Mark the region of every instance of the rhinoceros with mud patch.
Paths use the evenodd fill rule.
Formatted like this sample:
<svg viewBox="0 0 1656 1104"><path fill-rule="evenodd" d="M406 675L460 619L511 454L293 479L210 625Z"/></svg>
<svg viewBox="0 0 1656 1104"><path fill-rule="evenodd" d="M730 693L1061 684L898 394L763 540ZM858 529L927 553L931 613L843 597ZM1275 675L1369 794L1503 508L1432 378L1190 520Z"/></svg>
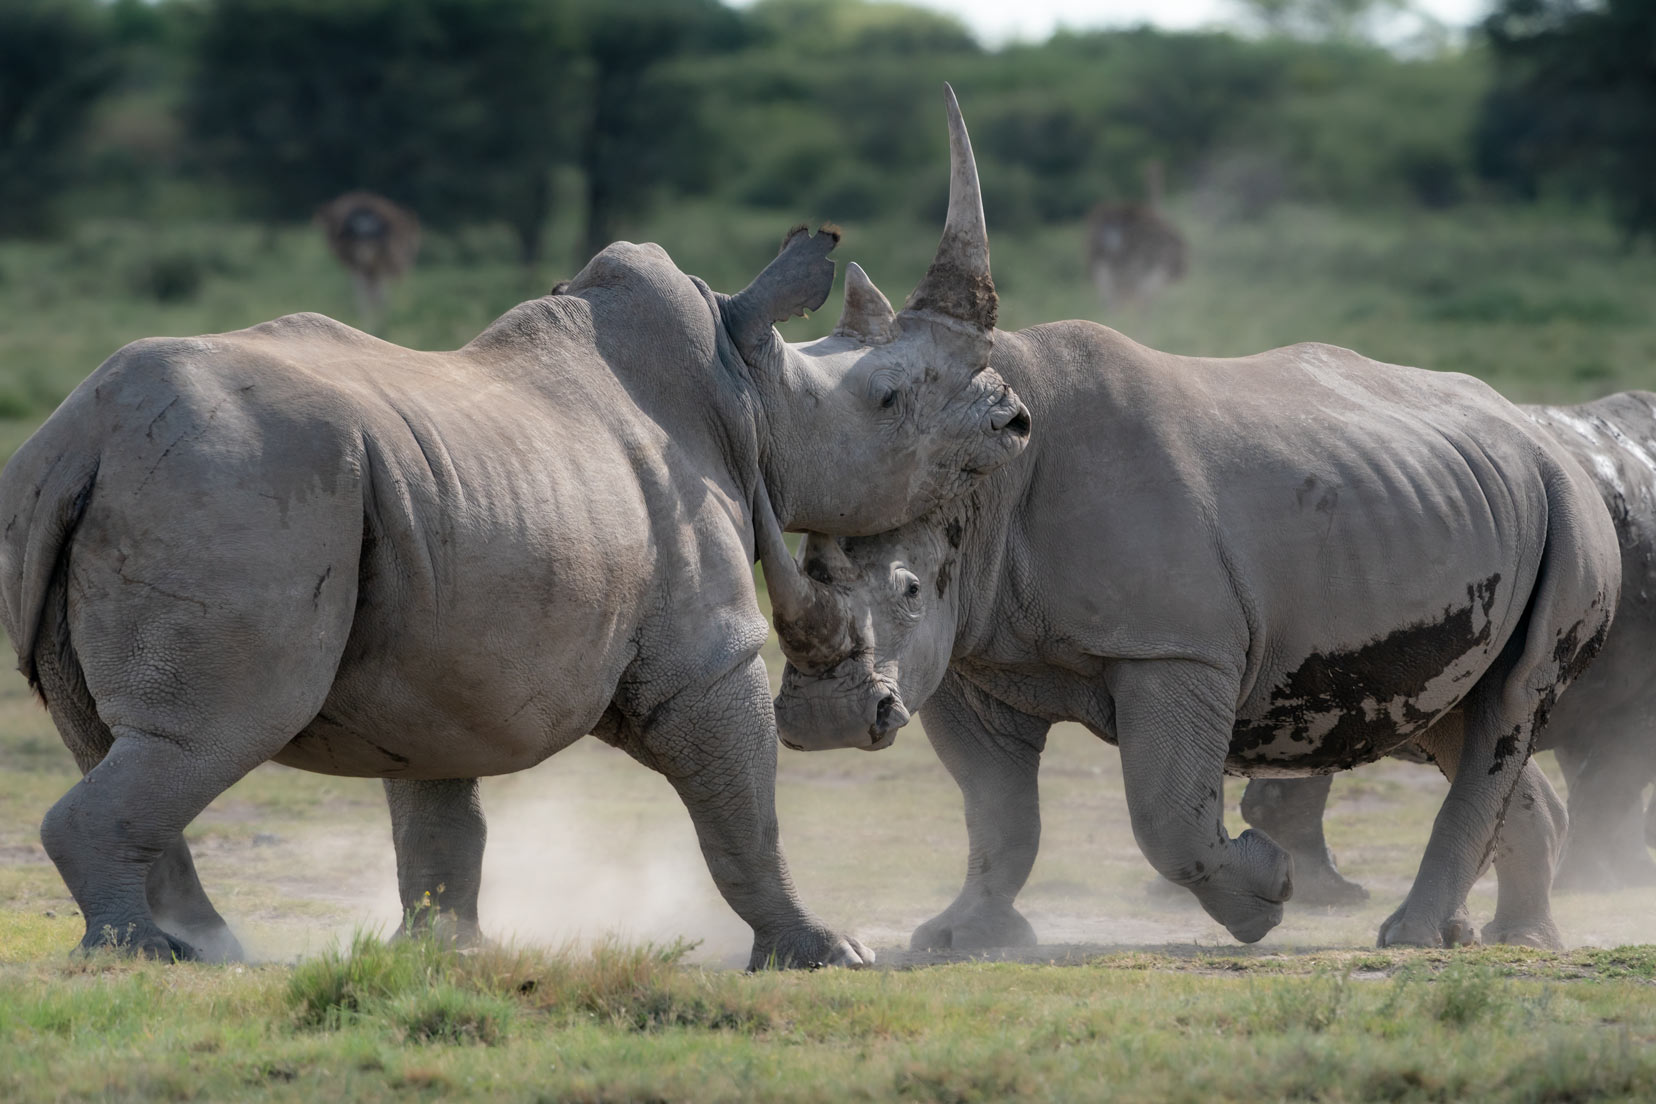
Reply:
<svg viewBox="0 0 1656 1104"><path fill-rule="evenodd" d="M1553 885L1558 888L1603 890L1656 884L1656 864L1648 850L1644 791L1656 778L1656 393L1629 391L1577 406L1527 406L1523 410L1591 475L1616 528L1621 554L1621 597L1614 624L1598 656L1567 696L1560 699L1536 741L1537 750L1555 750L1568 785L1568 829ZM1288 850L1295 857L1296 902L1339 904L1367 898L1367 890L1341 876L1323 838L1322 819L1329 795L1330 778L1251 779L1241 801L1245 819Z"/></svg>
<svg viewBox="0 0 1656 1104"><path fill-rule="evenodd" d="M1039 846L1037 768L1050 724L1076 720L1119 747L1133 834L1149 861L1241 941L1256 941L1278 923L1292 888L1290 856L1258 831L1229 838L1221 819L1223 775L1315 775L1370 761L1410 739L1430 741L1433 723L1455 710L1464 717L1464 736L1432 747L1455 774L1410 894L1380 928L1379 943L1437 945L1468 940L1465 895L1488 859L1507 803L1535 801L1546 781L1528 758L1532 739L1561 692L1591 658L1611 622L1621 578L1615 531L1590 480L1553 437L1477 379L1375 362L1345 349L1309 343L1230 360L1158 353L1092 322L1065 322L997 335L992 364L1028 403L1039 431L1029 451L956 504L892 533L847 540L811 535L798 572L773 533L758 534L788 666L776 705L781 739L794 748L886 747L912 708L924 707L926 734L964 793L970 847L965 884L956 901L912 935L916 948L1033 943L1033 930L1013 906ZM1555 942L1542 883L1512 879L1488 935L1523 942ZM1550 868L1552 838L1506 840ZM1506 899L1527 889L1540 908Z"/></svg>
<svg viewBox="0 0 1656 1104"><path fill-rule="evenodd" d="M753 520L851 534L884 530L936 507L1018 453L1028 438L1028 413L988 365L993 293L970 146L949 92L953 168L948 218L935 263L881 339L784 344L771 323L821 304L833 280L832 234L792 233L779 256L744 292L726 298L680 272L658 246L607 247L559 294L521 304L456 353L406 351L316 315L293 316L231 334L138 342L116 353L73 393L0 475L0 581L5 629L86 776L47 813L41 838L87 920L86 947L107 941L156 956L233 956L240 949L196 880L182 829L220 792L265 760L325 773L386 778L404 908L436 889L463 933L474 933L484 831L476 778L527 768L591 732L666 775L687 805L716 885L755 932L752 964L866 963L869 951L831 929L797 900L780 846L774 808L775 727L760 647L768 632L752 586Z"/></svg>

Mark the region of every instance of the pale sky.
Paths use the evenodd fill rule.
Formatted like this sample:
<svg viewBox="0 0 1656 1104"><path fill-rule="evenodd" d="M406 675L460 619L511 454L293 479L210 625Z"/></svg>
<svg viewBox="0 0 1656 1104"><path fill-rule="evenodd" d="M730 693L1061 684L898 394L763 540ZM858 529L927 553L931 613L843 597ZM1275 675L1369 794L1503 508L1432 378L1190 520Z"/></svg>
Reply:
<svg viewBox="0 0 1656 1104"><path fill-rule="evenodd" d="M1034 42L1045 40L1060 25L1074 30L1127 26L1148 23L1169 29L1192 29L1208 26L1240 24L1241 7L1232 0L906 0L911 3L957 15L970 26L984 44L993 47L1015 39ZM1492 0L1415 0L1415 5L1452 28L1463 28L1486 13ZM740 7L749 0L731 0Z"/></svg>

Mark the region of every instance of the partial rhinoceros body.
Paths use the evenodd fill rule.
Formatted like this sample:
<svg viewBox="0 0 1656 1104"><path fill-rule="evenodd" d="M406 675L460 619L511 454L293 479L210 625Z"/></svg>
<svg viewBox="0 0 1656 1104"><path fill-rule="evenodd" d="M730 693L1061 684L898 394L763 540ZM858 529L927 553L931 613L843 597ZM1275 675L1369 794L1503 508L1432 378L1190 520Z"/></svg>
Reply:
<svg viewBox="0 0 1656 1104"><path fill-rule="evenodd" d="M1614 623L1596 660L1557 704L1536 740L1536 750L1555 750L1568 784L1568 831L1556 878L1558 887L1600 889L1656 884L1656 866L1647 849L1644 791L1656 777L1656 529L1656 394L1631 391L1577 406L1529 406L1522 409L1590 474L1615 526L1621 553L1621 596ZM1299 894L1311 903L1338 903L1367 896L1338 873L1323 838L1321 823L1329 792L1328 779L1255 780L1249 782L1241 807L1248 822L1268 833L1293 854L1298 884L1315 886L1315 895Z"/></svg>
<svg viewBox="0 0 1656 1104"><path fill-rule="evenodd" d="M1545 781L1527 759L1537 724L1604 639L1621 577L1614 530L1587 477L1552 437L1476 379L1384 364L1326 345L1300 345L1235 360L1184 358L1148 350L1101 326L1071 321L998 336L992 363L1028 402L1039 431L1031 450L960 503L878 538L807 540L804 585L841 610L853 646L827 657L784 634L791 665L777 703L780 736L793 747L884 746L894 733L875 719L923 706L927 734L964 792L971 846L966 885L956 903L914 934L917 945L975 946L1034 937L1011 904L1029 871L1040 835L1035 771L1050 723L1077 720L1119 746L1135 838L1157 871L1186 887L1239 939L1254 941L1276 924L1292 888L1288 856L1258 832L1230 839L1222 824L1222 774L1320 774L1374 760L1457 708L1466 718L1464 739L1433 751L1460 764L1409 898L1381 929L1381 943L1439 943L1469 936L1461 906L1513 794L1541 795ZM1529 941L1555 941L1542 886L1536 930L1495 929Z"/></svg>
<svg viewBox="0 0 1656 1104"><path fill-rule="evenodd" d="M109 942L153 954L231 957L240 949L198 884L181 831L221 790L267 759L321 772L386 778L404 908L443 888L438 907L472 936L483 842L476 778L526 768L592 731L668 775L689 808L716 883L755 932L753 964L867 961L866 948L833 932L797 901L778 842L773 803L775 727L759 648L767 632L753 589L754 518L845 533L880 531L934 509L1016 454L1027 440L1027 414L987 365L993 323L986 240L966 132L949 94L954 174L949 218L934 269L876 343L847 337L788 347L771 324L822 303L833 280L832 234L791 233L779 257L742 293L726 298L680 272L657 246L614 245L558 293L517 307L462 350L442 354L402 350L315 315L294 316L228 335L141 341L117 353L76 390L0 474L0 609L19 658L87 775L47 815L41 837L87 919L86 945ZM937 301L952 279L988 297L989 318L950 314Z"/></svg>

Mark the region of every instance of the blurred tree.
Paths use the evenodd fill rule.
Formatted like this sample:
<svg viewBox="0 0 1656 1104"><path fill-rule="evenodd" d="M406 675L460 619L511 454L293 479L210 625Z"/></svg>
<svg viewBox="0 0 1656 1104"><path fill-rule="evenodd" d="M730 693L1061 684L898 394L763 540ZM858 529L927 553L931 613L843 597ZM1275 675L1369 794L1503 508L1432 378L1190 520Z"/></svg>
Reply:
<svg viewBox="0 0 1656 1104"><path fill-rule="evenodd" d="M580 95L571 83L572 44L567 5L553 0L214 0L206 9L186 113L188 124L209 163L227 176L262 217L283 219L307 216L323 202L352 188L372 189L411 207L428 223L441 227L476 218L499 218L511 225L526 263L539 258L544 227L552 208L552 166L564 156L579 120Z"/></svg>
<svg viewBox="0 0 1656 1104"><path fill-rule="evenodd" d="M1536 196L1544 179L1555 178L1577 193L1605 194L1630 247L1643 235L1656 241L1656 3L1647 0L1503 0L1484 26L1497 62L1497 83L1486 100L1477 135L1479 166L1485 175L1523 196Z"/></svg>
<svg viewBox="0 0 1656 1104"><path fill-rule="evenodd" d="M1413 0L1234 0L1251 18L1270 33L1319 41L1351 41L1372 39L1384 19L1415 10Z"/></svg>
<svg viewBox="0 0 1656 1104"><path fill-rule="evenodd" d="M50 230L55 214L54 203L76 176L78 147L95 103L118 74L118 52L106 9L91 0L0 0L0 234L41 234Z"/></svg>
<svg viewBox="0 0 1656 1104"><path fill-rule="evenodd" d="M685 69L671 65L677 60L736 49L746 38L739 18L716 0L582 0L579 11L580 38L585 56L587 113L577 150L586 190L586 216L581 248L583 260L613 241L619 219L639 213L660 189L696 190L709 184L720 152L718 133L702 111L705 95Z"/></svg>

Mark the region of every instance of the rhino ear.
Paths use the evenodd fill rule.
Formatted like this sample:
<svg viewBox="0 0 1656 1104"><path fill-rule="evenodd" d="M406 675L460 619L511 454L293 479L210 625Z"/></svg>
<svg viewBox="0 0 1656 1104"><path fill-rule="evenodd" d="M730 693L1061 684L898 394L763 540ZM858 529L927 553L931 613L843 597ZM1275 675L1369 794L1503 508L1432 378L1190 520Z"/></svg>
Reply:
<svg viewBox="0 0 1656 1104"><path fill-rule="evenodd" d="M844 305L842 315L834 331L836 335L850 336L865 344L882 344L890 341L894 335L895 314L889 302L856 262L849 262L846 268L844 287Z"/></svg>
<svg viewBox="0 0 1656 1104"><path fill-rule="evenodd" d="M814 235L802 224L789 231L776 258L743 290L725 301L723 308L725 326L739 352L750 364L762 360L780 341L773 324L818 308L826 301L834 280L835 265L826 255L839 243L840 229L826 224Z"/></svg>

